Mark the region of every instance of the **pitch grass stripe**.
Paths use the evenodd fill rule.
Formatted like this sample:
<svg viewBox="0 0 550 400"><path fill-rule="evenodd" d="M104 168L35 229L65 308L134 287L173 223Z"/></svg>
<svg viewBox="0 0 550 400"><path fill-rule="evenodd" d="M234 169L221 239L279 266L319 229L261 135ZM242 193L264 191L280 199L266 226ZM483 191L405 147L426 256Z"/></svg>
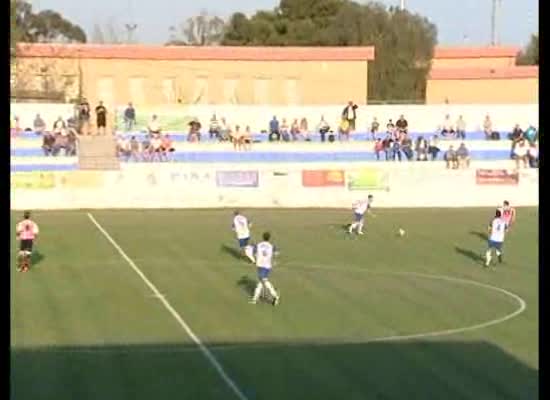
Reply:
<svg viewBox="0 0 550 400"><path fill-rule="evenodd" d="M370 339L361 343L395 341L402 341L434 337L446 336L464 333L482 329L503 323L516 317L523 313L527 307L525 300L518 295L505 289L495 286L467 279L449 276L415 272L401 271L382 271L360 268L338 268L327 266L313 265L307 266L297 265L289 267L292 263L286 263L286 265L281 265L282 268L297 268L305 270L352 271L386 275L394 275L409 276L427 279L438 280L479 287L485 289L501 293L513 299L517 302L519 307L511 313L499 318L470 326L445 330L415 334L407 335L397 335Z"/></svg>
<svg viewBox="0 0 550 400"><path fill-rule="evenodd" d="M155 286L138 267L94 217L91 213L87 213L90 220L119 253L122 257L145 283L184 330L215 369L223 380L240 400L249 400L237 385L228 375L220 363L207 347L203 344L199 337L195 334L187 323L183 319L180 315L171 305Z"/></svg>

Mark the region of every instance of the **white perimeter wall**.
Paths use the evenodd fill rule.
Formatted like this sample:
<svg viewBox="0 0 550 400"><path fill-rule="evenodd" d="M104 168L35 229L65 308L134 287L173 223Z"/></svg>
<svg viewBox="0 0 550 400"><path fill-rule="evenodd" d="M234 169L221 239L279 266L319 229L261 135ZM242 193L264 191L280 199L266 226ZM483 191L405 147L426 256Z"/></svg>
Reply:
<svg viewBox="0 0 550 400"><path fill-rule="evenodd" d="M194 164L137 164L125 165L121 171L92 173L94 179L83 179L79 172L43 173L55 176L55 186L42 189L11 189L11 209L91 209L114 208L209 208L232 207L335 207L349 208L352 201L365 197L367 193L375 196L377 207L451 207L496 206L506 199L516 206L538 206L538 169L519 170L519 181L515 184L501 184L481 185L476 183L476 169L511 169L515 165L511 162L474 162L468 170L446 170L443 162L411 163L396 163L314 164L258 164L254 165ZM304 187L302 181L302 169L315 170L340 170L344 179L340 186L314 187ZM216 180L216 171L258 171L258 187L218 187ZM353 176L366 168L383 177L384 182L379 188L363 191L351 190L347 187ZM12 173L12 185L16 179Z"/></svg>
<svg viewBox="0 0 550 400"><path fill-rule="evenodd" d="M530 123L538 127L538 104L500 105L454 105L419 105L363 106L358 109L357 130L366 131L373 117L377 117L383 128L390 117L395 122L401 114L405 115L412 130L420 132L432 132L442 123L447 113L454 123L459 115L463 115L466 122L468 131L477 131L481 129L485 115L490 114L495 129L502 131L511 130L516 123L526 128ZM275 114L279 120L286 118L289 124L295 118L307 117L311 129L316 127L322 114L333 127L337 124L344 105L320 106L247 106L224 105L190 106L181 105L161 107L137 108L137 113L148 118L154 114L158 114L161 121L163 117L172 119L176 116L181 118L198 117L206 128L213 112L220 118L224 116L229 124L249 125L255 131L268 128L269 121ZM73 114L73 106L64 104L11 103L11 114L20 118L20 128L32 127L35 116L39 112L49 128L59 116L67 118Z"/></svg>

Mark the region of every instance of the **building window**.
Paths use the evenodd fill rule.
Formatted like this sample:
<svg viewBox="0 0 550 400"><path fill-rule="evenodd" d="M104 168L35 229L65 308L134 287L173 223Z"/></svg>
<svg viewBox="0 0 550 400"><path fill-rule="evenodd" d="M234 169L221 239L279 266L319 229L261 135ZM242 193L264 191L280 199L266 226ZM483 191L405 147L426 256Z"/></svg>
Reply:
<svg viewBox="0 0 550 400"><path fill-rule="evenodd" d="M263 78L259 78L254 80L254 103L261 105L269 105L269 100L270 79Z"/></svg>
<svg viewBox="0 0 550 400"><path fill-rule="evenodd" d="M192 104L208 104L208 77L204 76L199 76L195 78L195 87L194 94L192 100Z"/></svg>
<svg viewBox="0 0 550 400"><path fill-rule="evenodd" d="M285 90L286 100L287 104L292 105L296 105L300 104L300 101L298 80L296 79L290 78L292 79L287 79L285 83Z"/></svg>
<svg viewBox="0 0 550 400"><path fill-rule="evenodd" d="M131 77L128 82L129 86L129 94L130 98L127 100L135 104L144 104L145 100L144 89L144 83L145 79L142 77Z"/></svg>
<svg viewBox="0 0 550 400"><path fill-rule="evenodd" d="M114 104L113 80L112 77L102 77L97 82L97 101L103 101L106 107L112 107Z"/></svg>
<svg viewBox="0 0 550 400"><path fill-rule="evenodd" d="M165 104L172 104L176 102L176 92L175 94L176 88L176 83L174 78L167 78L162 80L162 94L163 100Z"/></svg>
<svg viewBox="0 0 550 400"><path fill-rule="evenodd" d="M224 90L224 98L223 100L225 104L237 104L238 102L237 92L238 80L234 78L230 78L228 79L224 79L223 92Z"/></svg>

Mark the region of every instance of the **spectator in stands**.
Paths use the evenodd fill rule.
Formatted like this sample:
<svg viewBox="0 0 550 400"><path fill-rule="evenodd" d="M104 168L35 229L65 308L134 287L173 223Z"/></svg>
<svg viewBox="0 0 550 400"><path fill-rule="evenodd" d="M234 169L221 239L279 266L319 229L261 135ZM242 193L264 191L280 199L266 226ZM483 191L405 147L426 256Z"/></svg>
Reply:
<svg viewBox="0 0 550 400"><path fill-rule="evenodd" d="M405 118L404 115L400 115L399 119L396 121L396 125L397 129L401 132L406 133L408 132L408 122Z"/></svg>
<svg viewBox="0 0 550 400"><path fill-rule="evenodd" d="M136 113L132 103L130 102L124 112L124 116L125 128L127 132L132 132L136 122Z"/></svg>
<svg viewBox="0 0 550 400"><path fill-rule="evenodd" d="M355 131L356 121L357 116L356 111L358 107L353 101L349 101L347 105L344 109L342 113L342 120L348 121L347 122L348 126L347 133Z"/></svg>
<svg viewBox="0 0 550 400"><path fill-rule="evenodd" d="M374 149L377 161L378 160L380 160L380 153L384 151L384 145L381 139L379 138L378 138L375 140Z"/></svg>
<svg viewBox="0 0 550 400"><path fill-rule="evenodd" d="M119 142L119 156L123 157L125 161L128 161L131 156L131 146L130 141L127 137L123 136L121 136Z"/></svg>
<svg viewBox="0 0 550 400"><path fill-rule="evenodd" d="M75 129L71 128L68 132L66 137L67 143L66 152L67 156L76 156L77 152L77 133Z"/></svg>
<svg viewBox="0 0 550 400"><path fill-rule="evenodd" d="M209 132L209 138L212 139L217 138L215 139L221 140L221 138L220 125L218 121L215 112L210 119Z"/></svg>
<svg viewBox="0 0 550 400"><path fill-rule="evenodd" d="M60 134L65 132L66 128L66 124L62 117L60 115L57 120L54 123L52 131L54 134L55 135Z"/></svg>
<svg viewBox="0 0 550 400"><path fill-rule="evenodd" d="M56 133L54 137L55 137L55 142L54 140L52 155L55 156L59 155L61 150L65 150L64 151L66 155L67 144L67 137L61 133Z"/></svg>
<svg viewBox="0 0 550 400"><path fill-rule="evenodd" d="M393 119L389 119L389 120L386 126L386 130L387 134L393 135L395 130L395 126L392 120Z"/></svg>
<svg viewBox="0 0 550 400"><path fill-rule="evenodd" d="M415 149L417 156L417 161L427 161L428 159L427 155L428 153L428 144L424 137L423 136L419 136L416 142Z"/></svg>
<svg viewBox="0 0 550 400"><path fill-rule="evenodd" d="M384 150L385 158L386 161L388 161L392 158L393 140L392 135L388 133L382 142L382 146Z"/></svg>
<svg viewBox="0 0 550 400"><path fill-rule="evenodd" d="M466 148L465 143L462 142L456 152L458 161L458 167L461 168L468 168L470 164L470 157L469 150Z"/></svg>
<svg viewBox="0 0 550 400"><path fill-rule="evenodd" d="M197 120L193 120L188 124L189 126L189 130L187 140L190 142L200 142L200 133L201 125L199 121Z"/></svg>
<svg viewBox="0 0 550 400"><path fill-rule="evenodd" d="M538 134L537 130L534 126L530 125L526 131L525 130L524 136L529 143L531 143L531 144L536 142L538 138Z"/></svg>
<svg viewBox="0 0 550 400"><path fill-rule="evenodd" d="M130 147L131 157L133 161L138 161L140 158L140 145L138 141L135 136L132 136L130 140Z"/></svg>
<svg viewBox="0 0 550 400"><path fill-rule="evenodd" d="M401 146L402 150L406 157L408 161L411 161L413 157L414 156L412 147L413 145L412 141L408 134L404 134L402 139L401 142Z"/></svg>
<svg viewBox="0 0 550 400"><path fill-rule="evenodd" d="M527 167L528 159L528 148L524 139L520 139L514 149L514 158L516 161L516 165L518 169L522 166L520 165L523 164L523 167Z"/></svg>
<svg viewBox="0 0 550 400"><path fill-rule="evenodd" d="M489 115L486 115L485 119L483 123L483 130L485 134L485 136L487 140L494 139L493 134L493 125Z"/></svg>
<svg viewBox="0 0 550 400"><path fill-rule="evenodd" d="M226 120L223 116L220 121L220 140L223 141L229 141L231 140L230 135L230 128L226 121Z"/></svg>
<svg viewBox="0 0 550 400"><path fill-rule="evenodd" d="M440 134L445 138L454 138L455 134L455 128L453 125L449 114L447 114L443 123L440 130Z"/></svg>
<svg viewBox="0 0 550 400"><path fill-rule="evenodd" d="M456 130L457 138L464 140L466 139L466 123L462 115L460 115L456 123Z"/></svg>
<svg viewBox="0 0 550 400"><path fill-rule="evenodd" d="M106 108L103 103L103 101L99 101L98 105L95 109L96 117L96 121L97 133L102 135L106 134L107 122L107 115L108 113Z"/></svg>
<svg viewBox="0 0 550 400"><path fill-rule="evenodd" d="M305 117L300 120L300 133L304 139L304 140L309 141L310 141L309 135L309 131L308 122L306 118Z"/></svg>
<svg viewBox="0 0 550 400"><path fill-rule="evenodd" d="M300 129L300 127L297 119L294 119L291 125L290 131L292 138L293 141L295 141L301 138Z"/></svg>
<svg viewBox="0 0 550 400"><path fill-rule="evenodd" d="M273 117L269 124L269 140L272 141L278 141L281 139L281 135L279 123L276 116L273 116Z"/></svg>
<svg viewBox="0 0 550 400"><path fill-rule="evenodd" d="M458 167L458 158L456 150L455 152L454 146L451 145L444 155L444 158L446 162L446 165L447 169L457 169Z"/></svg>
<svg viewBox="0 0 550 400"><path fill-rule="evenodd" d="M37 134L43 134L46 129L46 124L39 114L37 114L34 120L33 124L34 132Z"/></svg>
<svg viewBox="0 0 550 400"><path fill-rule="evenodd" d="M144 138L141 146L142 154L142 159L145 161L150 161L152 158L153 150L151 144L151 137L148 133Z"/></svg>
<svg viewBox="0 0 550 400"><path fill-rule="evenodd" d="M290 141L290 129L288 124L285 118L283 118L282 123L280 129L280 134L283 141L288 142Z"/></svg>
<svg viewBox="0 0 550 400"><path fill-rule="evenodd" d="M321 142L325 142L326 136L326 134L330 131L330 127L328 123L325 120L323 115L322 114L321 119L317 127L317 129L321 137Z"/></svg>
<svg viewBox="0 0 550 400"><path fill-rule="evenodd" d="M172 141L169 135L164 135L161 140L161 152L162 158L167 162L169 158L168 155L175 151Z"/></svg>
<svg viewBox="0 0 550 400"><path fill-rule="evenodd" d="M89 103L84 99L79 105L78 116L79 128L78 126L79 133L85 135L89 134L89 128L90 116L91 112Z"/></svg>
<svg viewBox="0 0 550 400"><path fill-rule="evenodd" d="M251 131L249 126L247 126L246 125L245 130L242 136L242 145L244 150L247 151L251 150L252 138L252 136Z"/></svg>
<svg viewBox="0 0 550 400"><path fill-rule="evenodd" d="M509 139L513 141L517 141L523 138L524 137L524 133L519 124L516 124L513 129L511 133L509 135Z"/></svg>
<svg viewBox="0 0 550 400"><path fill-rule="evenodd" d="M376 140L376 135L379 131L379 127L380 127L376 117L373 117L373 119L371 123L370 130L372 140Z"/></svg>
<svg viewBox="0 0 550 400"><path fill-rule="evenodd" d="M431 161L435 161L440 151L439 144L439 140L437 135L433 135L430 139L430 140L428 144L428 153L429 153L431 157Z"/></svg>
<svg viewBox="0 0 550 400"><path fill-rule="evenodd" d="M339 137L340 141L349 141L349 138L351 127L349 123L349 120L345 119L342 119L339 128Z"/></svg>
<svg viewBox="0 0 550 400"><path fill-rule="evenodd" d="M157 115L153 115L151 120L148 125L148 130L151 135L161 134L161 126L159 121Z"/></svg>
<svg viewBox="0 0 550 400"><path fill-rule="evenodd" d="M43 136L43 140L42 147L45 156L49 156L53 155L53 150L55 142L55 138L52 133L46 132L45 132Z"/></svg>
<svg viewBox="0 0 550 400"><path fill-rule="evenodd" d="M392 161L397 161L395 160L401 161L402 159L401 148L401 144L399 139L395 139L392 141L391 148L391 157Z"/></svg>
<svg viewBox="0 0 550 400"><path fill-rule="evenodd" d="M231 138L232 143L235 150L241 150L243 146L244 138L243 139L243 134L240 129L240 125L236 125L234 131L232 131Z"/></svg>
<svg viewBox="0 0 550 400"><path fill-rule="evenodd" d="M163 153L162 144L162 139L160 134L154 134L153 136L152 134L151 144L150 146L152 151L151 152L151 161L158 160L158 161L162 161L162 151Z"/></svg>
<svg viewBox="0 0 550 400"><path fill-rule="evenodd" d="M538 168L539 161L538 150L536 143L532 142L529 147L528 151L528 155L529 165L532 168Z"/></svg>

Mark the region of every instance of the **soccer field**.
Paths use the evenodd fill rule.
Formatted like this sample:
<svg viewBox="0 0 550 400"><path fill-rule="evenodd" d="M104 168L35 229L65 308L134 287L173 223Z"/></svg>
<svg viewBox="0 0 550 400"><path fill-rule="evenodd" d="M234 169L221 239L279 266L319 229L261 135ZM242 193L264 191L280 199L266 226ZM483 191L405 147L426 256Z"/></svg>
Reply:
<svg viewBox="0 0 550 400"><path fill-rule="evenodd" d="M492 271L482 268L480 255L486 250L486 227L495 209L376 209L376 218L368 217L365 237L349 237L342 228L350 220L349 210L242 210L253 223L253 240L267 229L281 252L270 279L281 294L281 305L248 304L250 290L255 284L255 268L238 256L236 240L231 229L232 210L92 211L97 227L85 211L37 212L32 216L42 229L34 257L34 268L28 273L15 273L16 242L12 244L11 289L11 399L78 399L317 400L395 400L410 399L533 400L538 398L538 212L536 208L518 208L518 219L504 246L504 263ZM401 226L407 234L401 239L396 233ZM13 230L20 213L12 213Z"/></svg>

